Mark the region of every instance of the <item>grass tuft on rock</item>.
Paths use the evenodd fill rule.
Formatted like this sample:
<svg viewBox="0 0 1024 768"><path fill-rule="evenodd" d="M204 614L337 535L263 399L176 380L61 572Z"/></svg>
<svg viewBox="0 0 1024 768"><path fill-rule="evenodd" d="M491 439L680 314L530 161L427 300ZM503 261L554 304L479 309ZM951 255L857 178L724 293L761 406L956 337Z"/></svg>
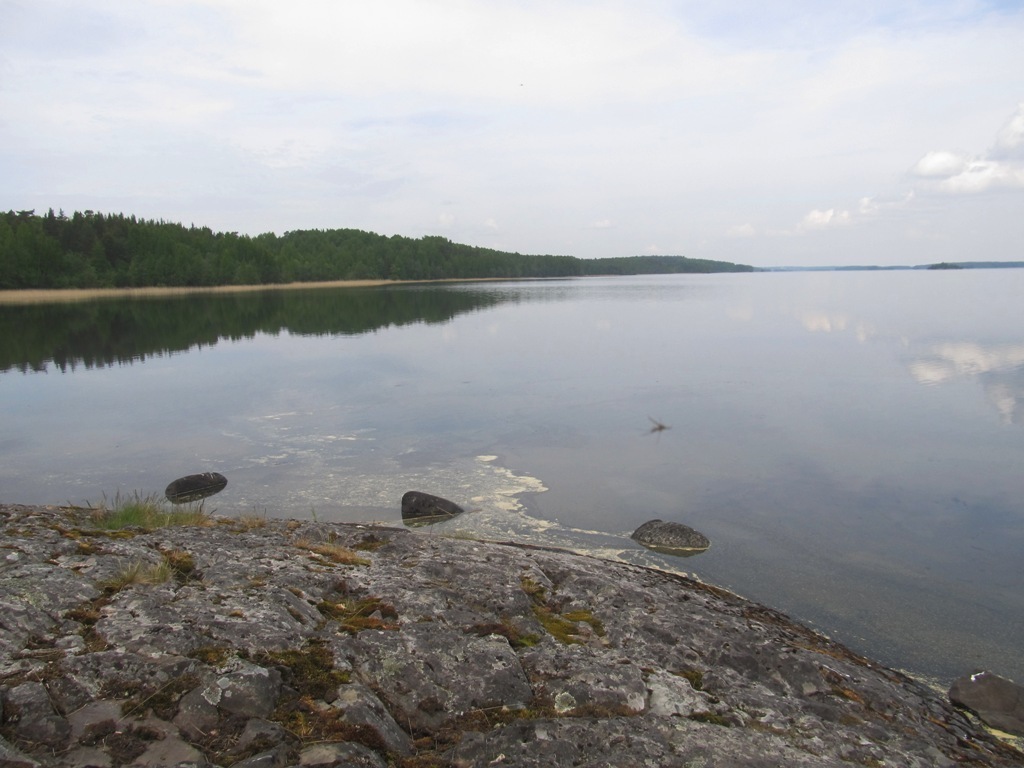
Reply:
<svg viewBox="0 0 1024 768"><path fill-rule="evenodd" d="M164 561L171 570L173 575L182 583L186 583L193 580L200 580L203 576L198 570L192 556L189 552L181 550L169 550L162 553Z"/></svg>
<svg viewBox="0 0 1024 768"><path fill-rule="evenodd" d="M326 617L337 621L341 629L351 634L367 629L382 630L395 630L399 629L397 610L391 605L374 596L360 599L347 598L337 601L323 599L317 605L318 610Z"/></svg>
<svg viewBox="0 0 1024 768"><path fill-rule="evenodd" d="M170 509L169 504L156 495L143 496L136 492L129 496L115 495L113 502L109 504L105 501L97 507L92 508L91 521L95 527L104 530L119 530L127 528L140 528L147 531L174 526L208 526L212 524L210 516L204 511L202 503L184 506L180 509Z"/></svg>
<svg viewBox="0 0 1024 768"><path fill-rule="evenodd" d="M153 585L167 582L173 576L173 569L165 560L158 563L148 563L141 561L135 561L122 568L118 573L101 583L100 587L107 593L116 593L134 585Z"/></svg>
<svg viewBox="0 0 1024 768"><path fill-rule="evenodd" d="M293 542L295 547L309 551L337 564L367 566L371 565L371 561L362 556L356 551L337 542L332 533L327 538L321 541L316 541L306 538L299 538Z"/></svg>

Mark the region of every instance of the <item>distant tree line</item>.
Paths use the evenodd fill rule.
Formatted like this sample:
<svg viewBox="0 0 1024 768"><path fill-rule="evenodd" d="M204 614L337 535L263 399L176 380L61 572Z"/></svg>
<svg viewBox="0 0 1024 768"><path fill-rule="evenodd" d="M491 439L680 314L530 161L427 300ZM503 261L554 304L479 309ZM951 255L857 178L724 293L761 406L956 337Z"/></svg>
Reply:
<svg viewBox="0 0 1024 768"><path fill-rule="evenodd" d="M368 279L421 280L461 278L504 278L704 272L751 271L751 266L673 256L641 256L590 260L558 255L524 255L454 243L441 236L427 236L417 239L400 236L390 237L353 229L293 231L280 236L270 233L253 237L164 221L145 220L122 214L104 214L86 210L69 216L51 209L43 216L27 211L0 213L0 289L240 285Z"/></svg>

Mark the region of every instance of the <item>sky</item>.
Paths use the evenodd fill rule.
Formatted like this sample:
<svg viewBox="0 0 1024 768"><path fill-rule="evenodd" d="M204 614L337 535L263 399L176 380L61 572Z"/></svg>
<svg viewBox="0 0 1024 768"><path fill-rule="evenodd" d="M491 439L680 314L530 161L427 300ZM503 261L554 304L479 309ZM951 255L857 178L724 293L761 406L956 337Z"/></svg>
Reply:
<svg viewBox="0 0 1024 768"><path fill-rule="evenodd" d="M896 265L945 261L1024 260L1024 1L951 0L824 2L817 0L374 0L0 0L0 210L122 213L248 234L351 227L395 236L441 235L457 242L517 252L597 257L670 254L764 266Z"/></svg>

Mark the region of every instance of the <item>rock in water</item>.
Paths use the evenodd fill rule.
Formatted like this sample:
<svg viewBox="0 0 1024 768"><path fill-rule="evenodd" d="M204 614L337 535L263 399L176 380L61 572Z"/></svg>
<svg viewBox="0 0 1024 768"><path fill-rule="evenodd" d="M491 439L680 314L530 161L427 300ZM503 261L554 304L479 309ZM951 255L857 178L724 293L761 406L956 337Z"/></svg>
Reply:
<svg viewBox="0 0 1024 768"><path fill-rule="evenodd" d="M415 526L428 525L448 520L463 513L463 509L455 503L441 497L417 491L409 491L402 496L401 509L403 521L407 526Z"/></svg>
<svg viewBox="0 0 1024 768"><path fill-rule="evenodd" d="M658 552L678 556L690 556L705 551L710 545L710 541L701 533L683 524L655 519L645 523L635 530L630 537L643 546Z"/></svg>
<svg viewBox="0 0 1024 768"><path fill-rule="evenodd" d="M974 674L957 678L950 687L949 696L952 703L972 711L984 722L994 728L1016 735L1024 736L1024 688L1006 679L989 672L979 672Z"/></svg>
<svg viewBox="0 0 1024 768"><path fill-rule="evenodd" d="M213 495L224 489L227 484L227 480L222 474L215 472L209 472L182 477L175 480L169 484L165 490L165 494L170 503L179 504L199 500Z"/></svg>

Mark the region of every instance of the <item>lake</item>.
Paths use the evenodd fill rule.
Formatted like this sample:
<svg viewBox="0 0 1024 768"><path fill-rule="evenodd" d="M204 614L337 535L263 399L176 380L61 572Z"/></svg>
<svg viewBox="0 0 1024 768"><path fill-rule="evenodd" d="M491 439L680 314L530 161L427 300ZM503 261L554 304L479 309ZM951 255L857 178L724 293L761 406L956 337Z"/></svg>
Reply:
<svg viewBox="0 0 1024 768"><path fill-rule="evenodd" d="M171 479L194 472L219 471L230 480L225 491L204 503L213 512L401 524L400 496L413 488L447 497L469 510L456 520L419 530L422 535L478 536L554 545L637 563L682 570L784 611L874 659L941 683L980 667L1024 681L1024 269L687 275L299 290L0 307L0 500L8 503L97 505L119 494L160 494ZM652 518L682 522L708 535L713 545L704 554L680 559L643 549L628 538L633 529Z"/></svg>

